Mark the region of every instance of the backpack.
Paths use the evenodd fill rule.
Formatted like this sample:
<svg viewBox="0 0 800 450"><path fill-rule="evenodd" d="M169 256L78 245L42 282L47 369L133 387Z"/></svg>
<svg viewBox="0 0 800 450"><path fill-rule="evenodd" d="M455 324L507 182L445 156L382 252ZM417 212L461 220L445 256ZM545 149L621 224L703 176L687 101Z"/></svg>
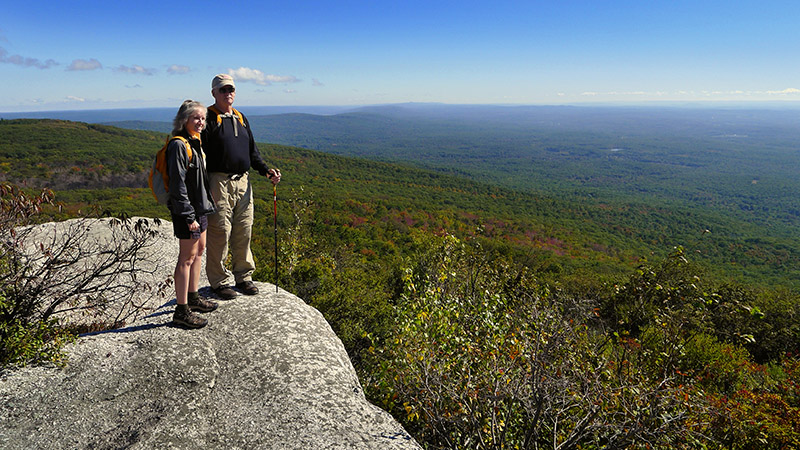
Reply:
<svg viewBox="0 0 800 450"><path fill-rule="evenodd" d="M192 148L187 139L181 136L172 136L167 139L164 145L156 154L149 176L149 186L157 202L161 204L167 205L169 196L169 176L166 158L167 148L170 142L177 139L183 141L189 161L192 157Z"/></svg>
<svg viewBox="0 0 800 450"><path fill-rule="evenodd" d="M220 125L222 120L222 113L213 105L208 107L209 110L215 113L217 125ZM233 115L237 118L239 122L242 126L246 126L244 120L243 115L239 111L232 107Z"/></svg>

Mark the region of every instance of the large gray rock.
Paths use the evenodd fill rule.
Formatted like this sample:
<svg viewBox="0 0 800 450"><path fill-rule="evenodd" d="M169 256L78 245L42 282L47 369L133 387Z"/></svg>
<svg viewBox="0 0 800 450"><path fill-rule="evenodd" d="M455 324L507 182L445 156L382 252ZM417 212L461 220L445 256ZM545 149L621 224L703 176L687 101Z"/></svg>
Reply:
<svg viewBox="0 0 800 450"><path fill-rule="evenodd" d="M31 367L6 373L0 381L0 449L24 449L129 448L140 449L403 449L420 447L389 414L367 402L355 372L342 344L319 312L285 290L276 293L274 284L256 283L262 294L222 301L218 310L206 315L210 324L201 330L185 330L170 325L174 299L126 328L83 336L68 347L69 363L65 368ZM201 293L212 296L206 287Z"/></svg>

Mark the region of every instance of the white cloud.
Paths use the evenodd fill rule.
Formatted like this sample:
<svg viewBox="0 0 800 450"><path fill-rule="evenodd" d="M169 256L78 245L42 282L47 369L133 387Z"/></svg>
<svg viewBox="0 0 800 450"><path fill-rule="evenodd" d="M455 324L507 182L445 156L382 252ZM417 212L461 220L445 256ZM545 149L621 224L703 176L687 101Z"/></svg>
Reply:
<svg viewBox="0 0 800 450"><path fill-rule="evenodd" d="M645 91L613 91L601 92L587 91L580 94L581 96L602 97L639 97L666 98L678 96L683 97L702 97L713 98L736 97L763 95L767 94L772 95L781 95L800 94L800 89L789 88L781 91L754 91L732 90L728 91L716 90L688 91L690 90L663 91L665 90Z"/></svg>
<svg viewBox="0 0 800 450"><path fill-rule="evenodd" d="M783 90L775 91L768 91L765 93L772 95L779 95L796 94L800 94L800 89L794 88L788 88Z"/></svg>
<svg viewBox="0 0 800 450"><path fill-rule="evenodd" d="M115 72L127 73L131 74L144 75L152 76L155 72L155 69L145 68L139 65L134 65L129 67L127 66L121 65L114 69Z"/></svg>
<svg viewBox="0 0 800 450"><path fill-rule="evenodd" d="M83 98L78 97L74 96L67 96L66 99L70 102L85 102L85 99Z"/></svg>
<svg viewBox="0 0 800 450"><path fill-rule="evenodd" d="M293 94L297 92L296 90L292 89L286 89L285 88L284 93L291 94Z"/></svg>
<svg viewBox="0 0 800 450"><path fill-rule="evenodd" d="M622 96L640 96L647 95L647 93L643 91L637 91L621 92L613 91L605 94L605 95Z"/></svg>
<svg viewBox="0 0 800 450"><path fill-rule="evenodd" d="M72 71L85 71L101 69L102 67L101 63L97 59L93 58L89 60L79 59L73 60L69 67L65 70Z"/></svg>
<svg viewBox="0 0 800 450"><path fill-rule="evenodd" d="M272 82L279 83L295 83L300 81L300 80L293 76L283 76L271 75L267 75L268 80Z"/></svg>
<svg viewBox="0 0 800 450"><path fill-rule="evenodd" d="M245 67L241 67L237 69L229 69L228 72L236 81L251 82L261 85L270 85L273 83L290 83L299 82L300 80L293 76L282 76L266 74L259 70Z"/></svg>
<svg viewBox="0 0 800 450"><path fill-rule="evenodd" d="M312 85L315 86L325 86L324 84L317 79L315 78L313 78L312 81Z"/></svg>
<svg viewBox="0 0 800 450"><path fill-rule="evenodd" d="M6 49L0 46L0 62L17 65L25 67L35 67L41 69L47 69L51 67L59 65L55 60L49 59L43 62L35 58L24 57L20 55L9 55Z"/></svg>
<svg viewBox="0 0 800 450"><path fill-rule="evenodd" d="M170 74L185 74L190 72L190 68L188 66L172 64L166 71Z"/></svg>

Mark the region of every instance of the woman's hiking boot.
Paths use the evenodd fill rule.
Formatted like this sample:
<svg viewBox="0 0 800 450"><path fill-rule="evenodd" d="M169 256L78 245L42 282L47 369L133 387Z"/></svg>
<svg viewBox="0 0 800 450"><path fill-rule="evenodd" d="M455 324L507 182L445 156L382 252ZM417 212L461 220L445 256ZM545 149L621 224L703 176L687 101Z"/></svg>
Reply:
<svg viewBox="0 0 800 450"><path fill-rule="evenodd" d="M188 292L187 302L190 310L192 311L207 312L211 312L217 309L219 303L200 297L199 292Z"/></svg>
<svg viewBox="0 0 800 450"><path fill-rule="evenodd" d="M207 324L207 320L199 315L191 311L188 304L177 305L173 316L173 323L186 328L202 328Z"/></svg>

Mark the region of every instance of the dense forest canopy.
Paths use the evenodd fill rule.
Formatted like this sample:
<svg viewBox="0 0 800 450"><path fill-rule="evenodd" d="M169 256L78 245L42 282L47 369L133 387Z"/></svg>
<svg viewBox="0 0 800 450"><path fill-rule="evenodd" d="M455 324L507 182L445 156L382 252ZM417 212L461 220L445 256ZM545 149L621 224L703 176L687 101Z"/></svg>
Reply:
<svg viewBox="0 0 800 450"><path fill-rule="evenodd" d="M493 184L560 195L585 195L597 198L673 202L691 207L712 208L763 224L774 219L796 227L800 210L792 189L800 179L795 168L800 160L797 144L800 139L800 112L793 110L774 111L634 108L508 107L427 106L383 108L332 116L294 115L259 116L251 122L262 140L323 150L334 153L413 163L426 167L468 175Z"/></svg>
<svg viewBox="0 0 800 450"><path fill-rule="evenodd" d="M567 242L574 256L578 247L591 259L634 260L681 245L689 247L716 272L735 280L766 285L797 286L800 201L795 194L800 154L794 147L800 139L800 110L775 110L660 108L519 107L419 104L367 108L331 115L293 114L251 115L250 120L259 141L416 166L444 175L418 187L429 192L413 197L420 200L430 196L439 182L463 185L462 193L474 191L473 182L509 189L499 199L455 195L444 204L481 216L482 221L498 220L517 224L515 243L525 231ZM67 136L62 151L48 151L48 138L38 140L6 120L7 156L0 155L0 165L7 178L15 173L33 184L50 171L50 186L77 188L84 182L94 182L93 186L141 186L131 174L148 166L149 151L160 136L123 130L118 147L105 126L59 122L64 132L70 127L86 127L92 132L83 142ZM169 123L149 120L163 116L148 110L141 121L116 122L127 127L167 132ZM362 190L350 188L346 178L331 191L359 200ZM444 206L433 201L415 201L417 212L435 213ZM364 166L361 177L374 178L382 170L391 180L391 169ZM386 203L398 207L409 202L407 190L400 190ZM399 173L408 180L434 177L430 172ZM287 180L309 186L304 169ZM63 158L63 152L75 157L55 165L41 158ZM122 118L122 114L96 114L95 120ZM97 156L106 139L113 143L106 147L106 161ZM104 177L113 165L125 176ZM277 162L292 169L292 161L282 162L281 150L276 152ZM29 138L33 140L34 153L24 149ZM344 159L340 167L356 164ZM312 181L325 184L325 177Z"/></svg>
<svg viewBox="0 0 800 450"><path fill-rule="evenodd" d="M606 125L622 119L597 114L585 128L568 128L549 110L551 123L525 126L493 116L475 119L487 109L458 109L463 116L427 104L432 111L411 119L405 108L322 116L254 116L253 127L280 135L288 130L306 148L260 143L261 154L285 174L278 188L278 268L273 265L272 187L264 177L253 176L256 212L253 249L257 264L256 279L276 282L320 310L344 343L370 400L390 411L427 448L518 448L779 449L800 447L800 359L800 304L797 293L799 249L795 222L793 133L785 120L754 141L730 133L728 122L702 136L678 130L706 128L678 118L657 127L663 116L641 121L640 130L626 134ZM14 223L20 210L39 222L88 214L139 215L168 218L166 208L157 204L146 187L146 175L154 154L166 139L160 120L125 123L134 130L62 120L0 120L0 177L23 188L3 184L0 213L4 226ZM0 357L58 359L58 346L45 338L72 333L55 322L12 320L17 295L5 288L0 293ZM0 260L0 276L14 280L14 265ZM51 187L61 208L49 204L50 193L33 195L42 187ZM754 120L748 136L756 136L760 125Z"/></svg>

